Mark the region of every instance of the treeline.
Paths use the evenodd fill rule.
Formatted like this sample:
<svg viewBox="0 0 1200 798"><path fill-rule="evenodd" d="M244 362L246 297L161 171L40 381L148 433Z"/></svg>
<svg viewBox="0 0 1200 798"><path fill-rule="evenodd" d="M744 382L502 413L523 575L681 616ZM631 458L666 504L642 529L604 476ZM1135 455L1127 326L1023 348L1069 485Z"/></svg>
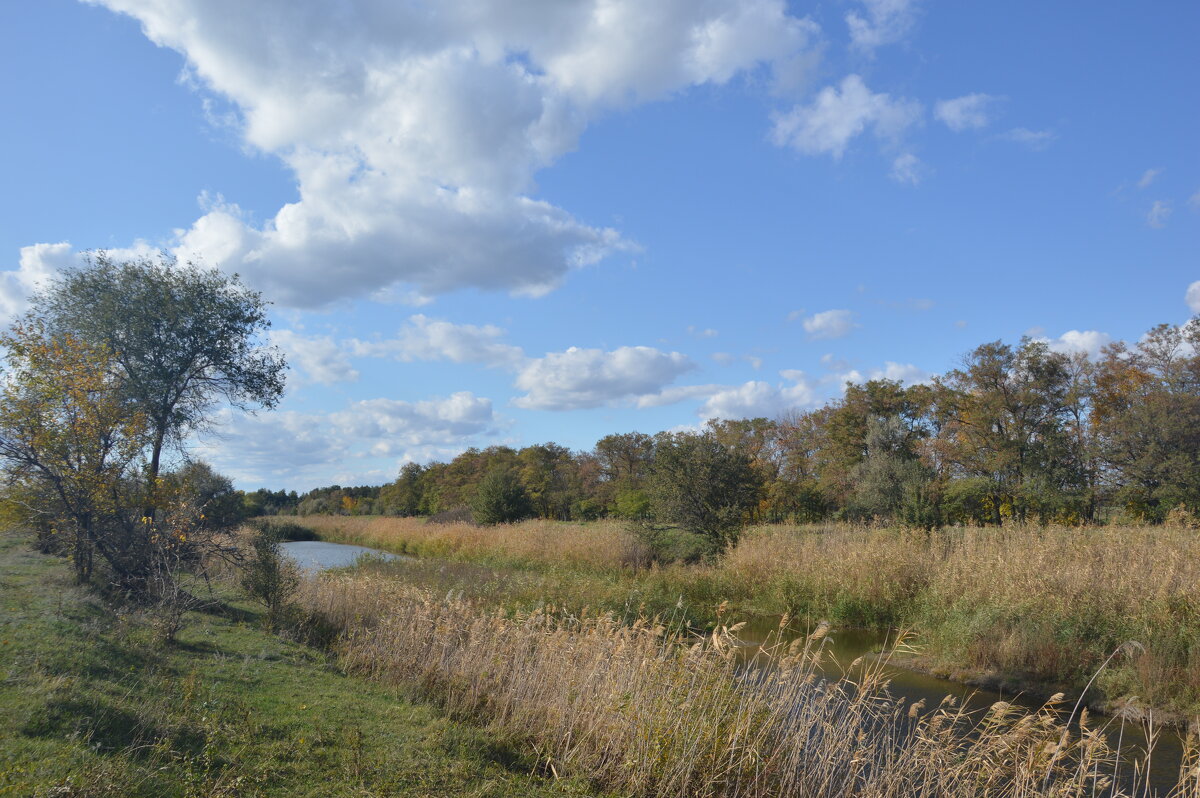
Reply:
<svg viewBox="0 0 1200 798"><path fill-rule="evenodd" d="M395 481L379 488L325 488L300 495L260 491L245 498L262 512L467 517L509 520L525 517L565 520L652 517L666 502L682 508L690 501L737 509L743 521L762 522L883 519L924 527L961 523L998 524L1011 520L1074 524L1123 518L1159 522L1174 510L1200 512L1200 318L1179 327L1160 324L1133 346L1111 343L1096 357L1055 352L1045 342L1026 338L1014 346L998 341L979 346L964 357L961 366L926 383L908 386L886 379L848 386L844 397L815 410L789 412L777 419L711 420L701 432L645 434L635 432L605 436L588 452L574 452L556 443L468 450L448 463L406 464ZM697 473L704 474L705 485L686 484Z"/></svg>

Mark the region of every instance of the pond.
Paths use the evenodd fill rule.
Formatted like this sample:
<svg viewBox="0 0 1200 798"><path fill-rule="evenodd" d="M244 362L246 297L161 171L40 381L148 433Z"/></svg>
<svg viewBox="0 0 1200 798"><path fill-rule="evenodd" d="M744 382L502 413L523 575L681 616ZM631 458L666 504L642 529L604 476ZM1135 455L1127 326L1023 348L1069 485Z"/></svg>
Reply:
<svg viewBox="0 0 1200 798"><path fill-rule="evenodd" d="M295 561L302 570L310 572L354 566L361 557L367 556L390 560L410 559L405 557L357 545L329 543L322 541L292 541L279 544L283 553Z"/></svg>

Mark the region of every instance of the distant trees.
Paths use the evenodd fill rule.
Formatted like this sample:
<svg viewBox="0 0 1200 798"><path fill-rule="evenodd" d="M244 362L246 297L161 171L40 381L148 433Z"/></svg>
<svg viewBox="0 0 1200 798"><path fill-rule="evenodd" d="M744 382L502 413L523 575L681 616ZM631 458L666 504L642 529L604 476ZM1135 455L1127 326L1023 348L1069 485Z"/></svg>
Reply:
<svg viewBox="0 0 1200 798"><path fill-rule="evenodd" d="M1134 513L1159 521L1177 504L1200 511L1200 320L1194 319L1179 329L1164 324L1150 331L1132 350L1120 343L1107 346L1095 372L1095 406L1092 419L1105 479L1112 486L1114 499Z"/></svg>
<svg viewBox="0 0 1200 798"><path fill-rule="evenodd" d="M636 432L606 435L588 452L572 452L551 442L518 449L501 446L468 450L447 463L406 464L396 482L381 488L320 489L299 500L300 512L345 512L330 497L355 492L355 511L423 515L469 508L488 474L504 470L525 490L530 512L542 518L583 520L606 516L693 531L719 546L729 544L741 522L810 522L832 519L895 522L926 528L941 524L1066 523L1098 522L1118 515L1160 522L1178 505L1200 513L1200 320L1185 325L1156 327L1135 345L1113 344L1096 357L1055 352L1043 341L988 342L965 354L959 367L918 386L882 379L846 386L844 396L819 408L790 410L779 417L709 421L702 433L648 435ZM730 483L723 474L740 474Z"/></svg>

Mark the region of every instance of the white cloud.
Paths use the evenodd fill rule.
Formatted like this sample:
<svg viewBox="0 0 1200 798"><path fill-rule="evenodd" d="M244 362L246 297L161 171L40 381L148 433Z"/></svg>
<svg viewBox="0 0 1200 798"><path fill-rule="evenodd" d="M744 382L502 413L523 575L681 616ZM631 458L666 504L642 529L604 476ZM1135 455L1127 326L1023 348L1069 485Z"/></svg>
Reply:
<svg viewBox="0 0 1200 798"><path fill-rule="evenodd" d="M493 412L491 400L462 391L445 398L434 398L413 403L387 399L355 401L342 410L325 415L283 411L260 415L250 415L223 410L215 415L212 431L195 446L192 452L214 465L217 470L247 484L285 484L290 486L326 484L332 468L346 469L347 461L375 457L418 458L428 452L456 454L480 437L497 434L500 424Z"/></svg>
<svg viewBox="0 0 1200 798"><path fill-rule="evenodd" d="M878 138L896 143L907 129L920 121L923 110L919 102L903 99L892 99L887 93L872 93L860 76L852 74L844 78L838 87L829 86L822 89L812 103L806 106L798 105L787 113L776 116L771 138L778 146L790 146L805 154L828 154L837 160L842 157L850 141L870 127Z"/></svg>
<svg viewBox="0 0 1200 798"><path fill-rule="evenodd" d="M632 246L615 230L587 225L563 209L529 196L535 173L575 148L589 122L610 109L664 98L689 86L726 83L740 74L760 69L784 70L807 54L816 24L788 14L783 0L590 0L489 4L463 0L413 4L358 1L297 5L286 0L259 0L232 13L228 4L196 0L89 0L138 19L148 39L184 54L189 83L232 104L246 145L280 158L295 176L299 196L260 226L250 222L234 202L215 201L189 229L178 231L178 251L239 272L282 303L305 308L348 297L415 288L420 298L468 286L537 296L556 287L568 271Z"/></svg>
<svg viewBox="0 0 1200 798"><path fill-rule="evenodd" d="M728 387L713 394L698 410L698 415L704 419L714 418L729 419L764 417L774 417L786 410L795 407L812 405L816 400L816 385L801 371L787 370L779 373L791 384L774 385L761 381L750 381L735 387Z"/></svg>
<svg viewBox="0 0 1200 798"><path fill-rule="evenodd" d="M339 462L346 456L349 442L337 434L323 417L289 411L278 411L261 415L249 415L223 410L213 419L213 431L201 437L191 452L238 482L255 484L284 483L291 487L295 485L297 476L323 471L325 467Z"/></svg>
<svg viewBox="0 0 1200 798"><path fill-rule="evenodd" d="M690 399L707 398L724 390L727 386L716 384L707 384L705 385L683 386L673 386L665 388L658 393L641 395L637 399L636 404L637 408L646 408L663 406L673 404Z"/></svg>
<svg viewBox="0 0 1200 798"><path fill-rule="evenodd" d="M714 361L721 365L726 366L732 365L738 359L735 355L725 352L716 352L710 356Z"/></svg>
<svg viewBox="0 0 1200 798"><path fill-rule="evenodd" d="M408 325L394 339L365 341L351 340L348 344L353 353L361 356L392 357L403 362L447 360L458 363L480 363L490 366L515 368L525 359L521 348L498 341L506 332L492 325L477 326L467 324L461 325L434 319L418 314L410 317Z"/></svg>
<svg viewBox="0 0 1200 798"><path fill-rule="evenodd" d="M910 385L923 383L929 381L933 375L929 372L910 363L899 363L886 360L883 369L873 369L865 373L852 369L826 377L823 381L835 384L843 388L847 383L860 384L873 380L890 380Z"/></svg>
<svg viewBox="0 0 1200 798"><path fill-rule="evenodd" d="M1198 191L1189 197L1188 204L1194 209L1200 209L1200 191Z"/></svg>
<svg viewBox="0 0 1200 798"><path fill-rule="evenodd" d="M1069 355L1080 353L1084 353L1093 358L1098 356L1102 347L1112 341L1111 336L1103 332L1092 330L1085 331L1069 330L1056 339L1039 338L1047 343L1051 351Z"/></svg>
<svg viewBox="0 0 1200 798"><path fill-rule="evenodd" d="M701 338L710 338L717 337L719 333L716 329L710 328L706 328L702 329L692 325L687 327L688 334L694 337Z"/></svg>
<svg viewBox="0 0 1200 798"><path fill-rule="evenodd" d="M1050 130L1035 131L1023 127L1019 127L1010 130L1000 136L1002 139L1023 145L1035 151L1046 150L1057 138L1057 134Z"/></svg>
<svg viewBox="0 0 1200 798"><path fill-rule="evenodd" d="M44 287L64 270L85 265L87 253L78 251L68 242L52 243L41 243L21 248L17 269L0 272L0 323L7 323L28 309L30 299L37 290ZM158 251L145 242L139 241L130 247L105 250L115 260L157 257Z"/></svg>
<svg viewBox="0 0 1200 798"><path fill-rule="evenodd" d="M920 182L924 168L923 163L914 155L910 153L905 153L894 159L890 177L898 182L916 185Z"/></svg>
<svg viewBox="0 0 1200 798"><path fill-rule="evenodd" d="M28 308L28 302L32 294L56 275L61 269L76 265L81 261L69 243L38 244L21 248L18 268L0 273L0 323L9 323Z"/></svg>
<svg viewBox="0 0 1200 798"><path fill-rule="evenodd" d="M1146 221L1147 225L1153 228L1158 229L1164 228L1169 218L1173 211L1170 201L1166 200L1156 200L1151 207L1147 214Z"/></svg>
<svg viewBox="0 0 1200 798"><path fill-rule="evenodd" d="M529 361L518 374L514 385L527 394L512 400L516 407L541 410L568 410L597 407L650 394L657 394L679 376L695 367L689 358L678 352L663 352L649 346L620 347L613 351L572 347L563 352L554 353Z"/></svg>
<svg viewBox="0 0 1200 798"><path fill-rule="evenodd" d="M834 339L844 337L858 326L854 321L854 315L851 311L843 309L835 309L821 312L803 320L803 326L811 339Z"/></svg>
<svg viewBox="0 0 1200 798"><path fill-rule="evenodd" d="M1155 180L1164 170L1161 168L1152 168L1146 170L1138 181L1136 186L1140 189L1143 189L1152 184Z"/></svg>
<svg viewBox="0 0 1200 798"><path fill-rule="evenodd" d="M298 366L312 382L328 385L344 382L352 382L358 380L359 374L351 365L344 350L330 336L304 337L290 330L273 330L269 336L272 343L284 351L290 366Z"/></svg>
<svg viewBox="0 0 1200 798"><path fill-rule="evenodd" d="M1186 292L1185 299L1189 308L1194 313L1200 314L1200 280L1190 284Z"/></svg>
<svg viewBox="0 0 1200 798"><path fill-rule="evenodd" d="M911 29L915 21L915 2L911 0L859 0L864 7L865 15L852 11L846 15L845 19L849 29L852 45L856 49L870 54L877 47L899 41L905 37Z"/></svg>
<svg viewBox="0 0 1200 798"><path fill-rule="evenodd" d="M474 396L471 392L459 392L448 397L421 401L413 403L383 398L357 401L345 410L332 414L331 420L340 433L351 438L371 442L370 453L379 456L396 454L406 448L436 444L444 445L485 433L495 424L491 399Z"/></svg>
<svg viewBox="0 0 1200 798"><path fill-rule="evenodd" d="M991 122L990 107L994 105L998 98L982 93L973 93L949 100L938 101L934 108L934 116L948 126L952 131L957 132L973 129L981 129Z"/></svg>

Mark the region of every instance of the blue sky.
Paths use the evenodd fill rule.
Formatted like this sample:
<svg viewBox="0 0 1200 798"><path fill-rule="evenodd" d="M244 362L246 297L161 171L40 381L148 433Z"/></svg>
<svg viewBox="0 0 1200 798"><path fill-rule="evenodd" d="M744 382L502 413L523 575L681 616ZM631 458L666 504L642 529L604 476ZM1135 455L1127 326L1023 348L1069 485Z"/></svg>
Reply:
<svg viewBox="0 0 1200 798"><path fill-rule="evenodd" d="M697 425L710 416L772 415L836 398L845 382L883 375L914 381L953 367L964 352L987 340L1041 336L1060 349L1091 349L1200 312L1200 49L1200 6L1192 2L1071 4L845 0L806 4L764 0L547 0L417 3L173 0L46 0L9 9L0 57L4 186L0 201L0 316L19 314L28 292L89 249L167 250L239 273L274 302L274 339L294 365L282 408L250 418L217 412L213 431L193 449L247 488L387 482L405 460L447 459L465 447L554 441L585 449L606 433Z"/></svg>

